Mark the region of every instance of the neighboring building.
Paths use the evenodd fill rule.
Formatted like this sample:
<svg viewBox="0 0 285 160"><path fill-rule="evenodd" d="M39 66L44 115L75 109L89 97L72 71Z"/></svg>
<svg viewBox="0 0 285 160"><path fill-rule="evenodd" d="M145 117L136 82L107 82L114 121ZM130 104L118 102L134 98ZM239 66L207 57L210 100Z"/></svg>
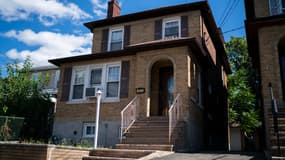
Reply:
<svg viewBox="0 0 285 160"><path fill-rule="evenodd" d="M227 75L230 70L220 30L216 26L210 7L206 1L167 7L161 8L120 16L120 8L116 0L112 0L108 5L108 15L106 19L91 22L83 24L93 33L93 45L91 54L52 60L48 61L58 66L62 72L59 85L57 109L54 128L54 135L64 138L70 138L77 141L88 139L93 141L94 131L95 108L96 106L94 97L96 89L101 89L103 93L100 116L99 135L99 145L104 146L113 146L118 143L133 144L139 148L139 144L174 144L177 149L196 151L202 149L215 149L226 150L228 146L227 99ZM123 132L123 138L120 143L121 127ZM121 148L127 148L127 145L116 145ZM135 120L134 124L128 119Z"/></svg>
<svg viewBox="0 0 285 160"><path fill-rule="evenodd" d="M282 156L285 156L285 126L284 116L285 114L285 69L285 0L245 0L246 12L247 21L245 20L249 53L252 59L255 68L257 72L257 76L259 84L258 93L258 101L263 114L263 127L265 132L264 141L264 145L265 149L274 155L278 155L277 137L274 131L271 106L272 106L269 83L272 83L273 94L276 100L279 112L277 115L279 120L279 129L281 150L280 151Z"/></svg>
<svg viewBox="0 0 285 160"><path fill-rule="evenodd" d="M48 93L52 95L52 97L56 98L57 96L58 86L60 74L60 71L58 67L54 66L42 66L40 67L35 67L31 69L31 74L32 78L36 79L37 81L40 77L40 75L47 75L48 77L48 82L46 86L44 87L43 92Z"/></svg>

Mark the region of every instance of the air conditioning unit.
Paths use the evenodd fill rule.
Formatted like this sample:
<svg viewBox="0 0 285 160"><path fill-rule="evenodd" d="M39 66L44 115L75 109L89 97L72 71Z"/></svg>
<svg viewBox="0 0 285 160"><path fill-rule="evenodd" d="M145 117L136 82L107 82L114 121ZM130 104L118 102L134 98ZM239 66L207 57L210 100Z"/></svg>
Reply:
<svg viewBox="0 0 285 160"><path fill-rule="evenodd" d="M102 88L98 86L99 87L94 87L86 88L85 95L87 97L95 97L96 96L96 92L99 90L103 91L102 90Z"/></svg>
<svg viewBox="0 0 285 160"><path fill-rule="evenodd" d="M94 97L96 94L96 88L94 87L90 88L86 88L86 94L85 92L86 97Z"/></svg>

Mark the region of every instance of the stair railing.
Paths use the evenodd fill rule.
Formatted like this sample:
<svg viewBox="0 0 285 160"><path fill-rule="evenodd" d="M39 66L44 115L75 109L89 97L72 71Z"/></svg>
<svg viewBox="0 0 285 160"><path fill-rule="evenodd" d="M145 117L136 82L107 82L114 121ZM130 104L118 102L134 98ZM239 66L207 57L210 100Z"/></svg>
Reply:
<svg viewBox="0 0 285 160"><path fill-rule="evenodd" d="M269 88L271 100L271 108L273 119L274 133L277 139L278 154L280 155L281 154L280 143L279 127L278 124L278 109L276 99L274 98L272 85L273 84L269 83Z"/></svg>
<svg viewBox="0 0 285 160"><path fill-rule="evenodd" d="M182 104L181 100L182 102L181 96L179 93L174 100L173 103L170 108L168 112L169 114L169 143L172 143L173 141L173 137L175 129L175 127L176 127L178 123L181 118L182 108Z"/></svg>
<svg viewBox="0 0 285 160"><path fill-rule="evenodd" d="M124 134L126 133L136 120L137 118L137 109L139 105L139 97L136 96L121 112L121 128L120 139L122 140Z"/></svg>

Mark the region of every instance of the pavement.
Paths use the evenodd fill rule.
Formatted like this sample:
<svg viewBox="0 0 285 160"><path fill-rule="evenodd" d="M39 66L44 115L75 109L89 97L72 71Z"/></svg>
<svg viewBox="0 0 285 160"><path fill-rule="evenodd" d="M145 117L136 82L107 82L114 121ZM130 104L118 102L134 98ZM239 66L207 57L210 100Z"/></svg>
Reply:
<svg viewBox="0 0 285 160"><path fill-rule="evenodd" d="M174 153L170 154L157 158L153 158L150 160L265 160L264 155L261 153L221 153L216 152L212 153Z"/></svg>

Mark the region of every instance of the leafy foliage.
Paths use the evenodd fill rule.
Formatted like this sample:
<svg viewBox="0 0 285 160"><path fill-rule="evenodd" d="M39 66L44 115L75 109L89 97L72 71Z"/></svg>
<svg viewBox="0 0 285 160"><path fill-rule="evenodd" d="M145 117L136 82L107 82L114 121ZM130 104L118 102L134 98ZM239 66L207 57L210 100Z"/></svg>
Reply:
<svg viewBox="0 0 285 160"><path fill-rule="evenodd" d="M30 72L32 65L28 57L21 66L16 60L14 63L8 63L6 66L7 73L7 77L0 77L0 116L11 116L24 117L25 119L24 126L21 133L21 137L24 138L47 139L50 133L50 126L51 116L53 105L50 99L50 95L42 92L42 90L48 81L48 75L41 75L39 80L33 79Z"/></svg>
<svg viewBox="0 0 285 160"><path fill-rule="evenodd" d="M228 81L229 86L228 90L229 96L229 119L230 123L239 123L242 129L246 135L250 135L253 131L261 125L259 113L256 107L256 99L255 95L253 91L254 84L256 83L254 77L254 71L251 66L250 59L247 49L246 39L238 37L232 37L230 41L226 45L227 50L230 63L233 73L229 76Z"/></svg>

